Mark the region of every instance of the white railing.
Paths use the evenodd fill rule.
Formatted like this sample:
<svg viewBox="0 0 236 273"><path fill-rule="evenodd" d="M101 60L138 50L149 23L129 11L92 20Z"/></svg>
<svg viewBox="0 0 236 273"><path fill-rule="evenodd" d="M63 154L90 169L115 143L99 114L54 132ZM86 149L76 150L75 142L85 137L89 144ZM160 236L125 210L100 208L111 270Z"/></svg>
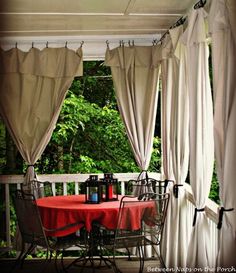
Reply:
<svg viewBox="0 0 236 273"><path fill-rule="evenodd" d="M3 205L5 205L6 235L6 247L0 249L0 251L4 251L8 250L12 248L12 242L10 234L10 208L11 204L10 195L10 189L16 188L20 188L21 183L25 180L23 175L0 175L0 185L5 187L5 200L3 200ZM63 186L63 194L67 196L68 190L68 183L74 183L75 185L73 194L79 194L80 188L80 184L86 181L90 174L50 174L48 175L38 175L38 179L41 181L48 181L52 182L53 190L57 189L56 188L56 184L59 183ZM206 214L209 220L209 225L211 237L210 243L213 253L217 253L218 241L217 242L218 234L216 227L216 224L218 220L218 206L212 200L208 200L206 208L205 207ZM118 179L120 184L121 194L124 195L125 193L125 184L131 179L137 179L139 173L115 173L114 176ZM190 185L185 182L184 188L185 188L187 204L188 216L189 219L193 219L194 206L193 205L193 197ZM149 177L157 179L161 179L161 175L157 173L149 173ZM99 178L103 178L103 174L98 174ZM191 227L188 231L191 232Z"/></svg>

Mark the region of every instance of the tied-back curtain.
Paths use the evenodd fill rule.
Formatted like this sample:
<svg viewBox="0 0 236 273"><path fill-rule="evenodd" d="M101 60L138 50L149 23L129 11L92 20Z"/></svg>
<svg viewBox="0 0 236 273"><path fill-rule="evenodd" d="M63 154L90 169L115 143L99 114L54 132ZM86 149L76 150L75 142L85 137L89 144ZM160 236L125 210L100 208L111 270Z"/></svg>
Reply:
<svg viewBox="0 0 236 273"><path fill-rule="evenodd" d="M215 0L212 4L209 16L209 25L212 38L213 79L214 101L214 106L215 110L214 117L214 129L217 173L220 186L220 196L222 208L225 210L223 213L222 227L219 232L220 236L219 241L219 251L217 265L228 268L236 264L235 254L236 252L236 200L235 196L236 190L236 185L235 181L236 175L236 170L235 166L236 158L236 147L235 143L236 137L236 124L235 120L236 114L236 82L235 78L236 50L236 0L229 1Z"/></svg>
<svg viewBox="0 0 236 273"><path fill-rule="evenodd" d="M183 187L177 186L184 183L188 172L189 152L189 100L187 90L185 62L186 52L186 48L179 41L184 29L182 25L169 31L170 35L166 37L163 43L163 59L161 68L162 72L162 81L163 85L162 92L162 108L163 106L162 118L163 122L162 139L164 151L163 167L165 178L170 179L173 177L175 185L169 185L172 194L171 195L169 207L167 214L167 223L165 226L162 248L162 252L165 259L165 263L168 268L175 268L179 266L186 267L187 249L187 245L188 239L186 230L188 222L185 207L185 199ZM172 193L174 188L177 188L177 194Z"/></svg>
<svg viewBox="0 0 236 273"><path fill-rule="evenodd" d="M190 184L191 184L195 201L195 211L192 232L190 242L188 249L187 264L188 268L205 267L215 267L215 257L212 258L209 241L209 234L210 230L204 210L207 199L209 194L213 170L214 154L213 127L213 113L212 100L209 76L208 63L209 51L207 43L206 22L206 14L203 8L192 10L188 18L189 24L182 37L182 41L186 44L187 53L186 64L189 94L190 134Z"/></svg>
<svg viewBox="0 0 236 273"><path fill-rule="evenodd" d="M27 171L26 182L30 180L34 179L34 170L33 166L41 155L50 139L60 112L61 107L67 91L71 84L74 77L82 75L82 50L81 48L76 52L66 48L46 48L40 51L36 48L31 48L29 52L24 52L16 48L6 51L0 50L0 113L19 151L26 162L30 166Z"/></svg>
<svg viewBox="0 0 236 273"><path fill-rule="evenodd" d="M129 141L131 145L134 155L136 161L141 170L147 170L149 165L152 150L155 124L158 95L157 87L159 71L160 55L160 46L131 46L129 47L121 46L111 50L107 48L105 60L105 65L110 66L116 94L119 110L125 126Z"/></svg>

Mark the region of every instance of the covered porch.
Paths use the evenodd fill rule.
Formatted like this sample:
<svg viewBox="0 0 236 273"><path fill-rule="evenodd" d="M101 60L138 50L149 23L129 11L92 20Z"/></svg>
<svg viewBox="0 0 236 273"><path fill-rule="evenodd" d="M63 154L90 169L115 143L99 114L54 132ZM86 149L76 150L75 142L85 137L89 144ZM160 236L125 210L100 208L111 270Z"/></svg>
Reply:
<svg viewBox="0 0 236 273"><path fill-rule="evenodd" d="M162 253L167 269L187 271L191 269L207 272L226 270L236 271L236 262L234 256L236 250L235 183L235 169L233 164L236 158L234 139L236 132L235 120L236 102L233 69L236 59L235 17L236 9L234 0L195 1L191 0L179 1L170 0L166 1L139 0L109 1L84 1L58 2L41 1L36 3L26 0L21 3L11 0L3 3L0 12L1 16L0 37L2 57L6 52L15 51L17 56L38 48L37 54L45 49L62 48L71 52L81 58L73 63L66 77L70 77L66 85L77 75L81 74L81 65L84 60L105 60L106 65L111 67L118 103L136 161L141 171L148 169L150 159L155 118L158 98L156 88L160 74L162 83L161 99L162 127L162 174L149 173L150 177L175 182L168 184L168 191L172 193L162 243ZM33 165L42 153L49 140L60 111L61 104L57 106L49 122L51 126L46 134L42 134L43 145L36 147L32 157L22 146L14 131L3 101L5 97L3 89L11 85L7 81L1 90L1 114L23 157L29 166L26 177L22 175L0 175L0 182L5 188L4 205L6 209L6 245L0 250L4 251L12 249L13 244L10 232L10 188L20 188L20 184L29 182L35 174ZM74 183L75 194L79 194L80 185L87 179L90 174L37 174L40 181L52 181L54 187L59 182L63 188L63 194L67 195L67 183ZM214 152L216 159L218 179L220 184L220 204L215 204L208 198L214 162ZM121 194L125 194L125 184L131 179L137 179L138 173L118 173L114 175L119 179ZM211 40L213 68L213 91L211 90L208 66L208 44ZM146 262L145 272L158 272L158 264L152 261L150 269ZM2 80L7 69L7 61L3 61ZM138 75L145 75L148 80L143 82L139 81ZM129 272L128 263L122 261L121 265ZM130 100L127 102L122 96L124 91ZM66 90L59 96L62 103ZM63 77L61 72L54 77ZM51 77L50 70L45 77ZM130 68L126 65L130 63L134 65ZM210 32L206 31L209 24ZM147 67L152 71L147 73ZM132 75L137 78L133 81ZM122 73L127 68L127 73Z"/></svg>

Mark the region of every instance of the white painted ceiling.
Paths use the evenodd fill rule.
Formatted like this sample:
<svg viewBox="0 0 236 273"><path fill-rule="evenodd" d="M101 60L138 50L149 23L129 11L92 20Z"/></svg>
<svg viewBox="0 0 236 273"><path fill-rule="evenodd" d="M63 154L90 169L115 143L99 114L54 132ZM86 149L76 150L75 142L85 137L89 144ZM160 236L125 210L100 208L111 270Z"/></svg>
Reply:
<svg viewBox="0 0 236 273"><path fill-rule="evenodd" d="M115 45L121 40L128 42L128 40L133 41L138 44L150 44L153 39L159 39L161 35L183 15L186 15L190 9L198 0L1 0L0 7L0 41L3 48L9 46L17 42L17 45L25 49L33 42L35 47L44 47L47 41L49 46L55 46L67 43L68 47L75 48L83 40L87 58L101 58L101 53L94 52L94 56L88 56L92 54L91 50L95 50L99 47L99 43L103 45L102 51L104 51L106 40Z"/></svg>

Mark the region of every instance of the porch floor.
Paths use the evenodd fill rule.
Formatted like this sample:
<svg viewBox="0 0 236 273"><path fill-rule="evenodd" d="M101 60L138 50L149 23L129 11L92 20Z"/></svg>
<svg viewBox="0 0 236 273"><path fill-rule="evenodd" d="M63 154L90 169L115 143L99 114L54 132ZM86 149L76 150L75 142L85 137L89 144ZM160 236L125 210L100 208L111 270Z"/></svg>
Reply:
<svg viewBox="0 0 236 273"><path fill-rule="evenodd" d="M16 267L12 272L11 269L14 264L15 260L11 259L0 260L0 272L3 273L56 273L55 265L53 260L44 267L44 259L34 259L26 260L24 264L23 269ZM128 261L127 258L117 258L117 264L122 273L132 273L139 272L139 261L137 260ZM158 260L154 259L145 260L144 268L143 273L151 272L161 272L160 264ZM115 273L112 269L105 266L96 269L95 272L104 273ZM81 271L81 267L72 266L66 273L78 273ZM83 273L89 273L94 271L91 267L84 267ZM73 261L74 258L65 258L65 264L68 264ZM61 269L60 261L58 261L58 268Z"/></svg>

